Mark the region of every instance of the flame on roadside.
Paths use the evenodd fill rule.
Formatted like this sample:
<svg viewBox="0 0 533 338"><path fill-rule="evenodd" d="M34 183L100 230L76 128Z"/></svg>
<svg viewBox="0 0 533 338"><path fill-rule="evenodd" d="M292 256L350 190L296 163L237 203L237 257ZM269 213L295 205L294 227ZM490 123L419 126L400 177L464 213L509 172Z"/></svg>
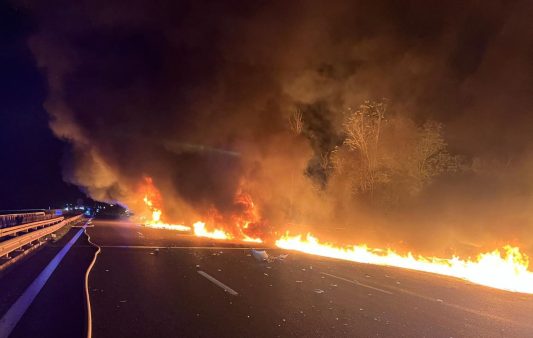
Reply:
<svg viewBox="0 0 533 338"><path fill-rule="evenodd" d="M533 294L533 272L528 271L529 262L528 257L520 252L519 248L510 246L504 246L503 251L495 250L491 252L479 254L475 259L461 259L455 256L448 259L432 257L414 256L410 253L401 255L390 249L385 250L368 248L366 245L336 246L329 243L323 243L310 234L292 236L287 233L276 241L276 246L285 249L299 251L304 253L362 263L397 267L455 277L469 281L473 283L504 290Z"/></svg>
<svg viewBox="0 0 533 338"><path fill-rule="evenodd" d="M227 233L223 230L219 229L209 230L206 229L206 224L203 222L199 221L193 224L194 235L199 237L203 237L215 239L225 240L232 239L232 236L228 233Z"/></svg>
<svg viewBox="0 0 533 338"><path fill-rule="evenodd" d="M191 227L185 225L177 224L170 224L162 222L161 219L162 211L158 208L155 207L153 201L146 194L143 199L145 204L151 212L151 219L142 218L146 226L153 228L170 230L179 231L190 231Z"/></svg>
<svg viewBox="0 0 533 338"><path fill-rule="evenodd" d="M144 204L148 210L151 218L146 217L141 217L141 222L147 227L153 228L186 232L192 232L195 236L209 238L219 240L233 240L246 242L259 243L263 242L260 238L251 236L246 233L250 230L250 226L258 219L258 213L249 195L243 194L237 194L235 201L241 212L231 215L230 222L234 232L229 232L223 229L228 227L219 228L211 226L208 228L205 221L198 221L193 224L192 227L180 224L170 224L162 222L161 218L162 214L161 209L156 206L158 200L160 200L160 195L151 178L146 177L142 188L145 193L143 200ZM216 210L212 210L209 224L216 224L221 221L223 217L216 212Z"/></svg>
<svg viewBox="0 0 533 338"><path fill-rule="evenodd" d="M305 235L291 235L287 232L275 241L276 246L283 249L292 250L314 255L362 263L403 268L459 278L473 283L503 290L533 294L533 272L528 270L529 262L527 255L521 253L518 247L507 245L503 247L503 251L497 250L480 254L475 258L462 259L456 256L449 258L426 257L409 253L402 255L391 249L370 248L365 244L341 246L321 241L309 233ZM234 203L238 211L229 216L224 216L212 209L205 221L197 221L191 226L179 224L170 224L162 222L162 212L160 208L161 198L151 179L146 177L144 190L148 192L144 196L143 201L152 218L145 217L141 219L144 225L153 228L187 232L196 236L218 240L227 240L243 242L261 243L268 234L258 231L264 225L261 221L261 217L250 196L241 192L236 195Z"/></svg>

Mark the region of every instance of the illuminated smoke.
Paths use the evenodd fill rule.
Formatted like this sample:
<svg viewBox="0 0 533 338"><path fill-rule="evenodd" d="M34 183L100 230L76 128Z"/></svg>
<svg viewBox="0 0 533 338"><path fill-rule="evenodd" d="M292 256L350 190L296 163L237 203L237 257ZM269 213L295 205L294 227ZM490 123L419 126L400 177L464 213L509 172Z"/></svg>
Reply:
<svg viewBox="0 0 533 338"><path fill-rule="evenodd" d="M145 207L138 189L145 176L152 177L163 198L159 207L167 221L191 224L214 209L226 218L239 212L241 206L234 200L240 190L250 194L260 209L263 227L282 227L289 223L308 224L333 236L363 237L372 241L427 250L469 249L509 241L533 250L532 190L533 68L531 46L531 2L398 2L348 1L326 2L210 2L90 1L33 3L21 2L34 18L35 32L29 43L48 82L48 98L45 104L54 134L70 143L64 179L81 187L95 200L120 201L135 211ZM374 208L352 196L345 183L336 181L329 165L332 151L343 143L343 113L367 100L380 100L387 97L391 116L421 126L427 119L442 122L450 153L462 155L466 169L457 175L441 175L412 198L404 195L401 206L393 208ZM303 126L298 134L291 130L289 120L296 110L301 112ZM343 228L346 234L335 234L336 228Z"/></svg>

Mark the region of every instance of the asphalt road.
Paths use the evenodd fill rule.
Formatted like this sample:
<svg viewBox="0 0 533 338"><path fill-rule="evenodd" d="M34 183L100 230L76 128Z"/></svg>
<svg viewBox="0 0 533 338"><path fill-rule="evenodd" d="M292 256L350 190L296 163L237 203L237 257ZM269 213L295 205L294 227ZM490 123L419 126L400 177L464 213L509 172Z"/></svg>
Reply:
<svg viewBox="0 0 533 338"><path fill-rule="evenodd" d="M283 261L268 263L257 262L250 254L249 248L238 245L195 238L172 231L152 229L124 222L94 221L95 227L88 229L92 242L101 246L102 250L90 275L89 284L93 318L92 326L94 337L280 337L295 336L328 337L400 337L533 337L533 296L496 290L455 279L399 269L346 262L289 252L289 256ZM269 254L276 255L283 251L266 249Z"/></svg>
<svg viewBox="0 0 533 338"><path fill-rule="evenodd" d="M74 244L52 274L22 317L11 333L10 337L85 337L87 318L86 312L85 281L84 277L87 269L94 256L96 249L87 242L86 236L82 235ZM0 317L3 317L6 313L65 245L80 230L79 226L60 230L65 234L60 239L47 243L24 259L14 264L1 274L0 281ZM83 225L82 221L75 225Z"/></svg>

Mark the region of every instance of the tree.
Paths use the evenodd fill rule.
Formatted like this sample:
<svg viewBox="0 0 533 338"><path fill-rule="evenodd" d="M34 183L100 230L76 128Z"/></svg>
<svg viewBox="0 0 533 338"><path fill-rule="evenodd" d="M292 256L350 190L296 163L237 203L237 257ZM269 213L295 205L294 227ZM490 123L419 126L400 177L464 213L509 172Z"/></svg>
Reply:
<svg viewBox="0 0 533 338"><path fill-rule="evenodd" d="M414 179L414 188L417 192L434 177L443 173L456 171L458 165L456 156L452 156L447 150L447 144L443 135L443 124L433 121L427 121L420 127L417 130L415 142L408 160L405 162L407 174Z"/></svg>
<svg viewBox="0 0 533 338"><path fill-rule="evenodd" d="M338 178L343 177L346 183L352 185L354 194L361 196L368 196L371 202L377 202L381 204L396 204L404 198L418 193L435 177L443 173L456 171L458 167L458 157L450 154L447 150L447 144L443 136L444 124L432 121L428 121L419 126L405 116L396 115L391 118L386 118L387 108L387 101L367 101L355 111L348 110L343 126L345 137L343 145L335 150L332 155L332 165Z"/></svg>
<svg viewBox="0 0 533 338"><path fill-rule="evenodd" d="M371 199L373 198L375 187L378 182L386 179L386 175L380 171L382 164L382 157L380 151L380 139L382 131L382 125L385 119L385 115L387 107L386 101L375 102L371 101L367 101L359 107L359 109L353 112L349 109L344 125L344 130L346 134L346 138L344 144L351 150L355 152L359 155L360 167L358 189L364 193L369 193Z"/></svg>

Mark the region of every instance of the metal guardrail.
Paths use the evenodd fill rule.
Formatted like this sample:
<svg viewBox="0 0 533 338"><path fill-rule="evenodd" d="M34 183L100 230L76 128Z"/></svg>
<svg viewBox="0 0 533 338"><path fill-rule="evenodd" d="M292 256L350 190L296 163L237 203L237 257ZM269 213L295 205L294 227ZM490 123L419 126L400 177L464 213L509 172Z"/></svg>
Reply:
<svg viewBox="0 0 533 338"><path fill-rule="evenodd" d="M51 219L29 223L28 223L16 226L13 226L0 229L0 238L6 236L15 234L18 232L25 231L43 226L46 226L58 223L64 220L64 217L59 217Z"/></svg>
<svg viewBox="0 0 533 338"><path fill-rule="evenodd" d="M5 256L21 247L41 238L50 234L58 230L65 225L78 220L84 215L79 215L66 219L62 220L58 223L44 228L36 230L20 236L4 241L0 243L0 256Z"/></svg>

